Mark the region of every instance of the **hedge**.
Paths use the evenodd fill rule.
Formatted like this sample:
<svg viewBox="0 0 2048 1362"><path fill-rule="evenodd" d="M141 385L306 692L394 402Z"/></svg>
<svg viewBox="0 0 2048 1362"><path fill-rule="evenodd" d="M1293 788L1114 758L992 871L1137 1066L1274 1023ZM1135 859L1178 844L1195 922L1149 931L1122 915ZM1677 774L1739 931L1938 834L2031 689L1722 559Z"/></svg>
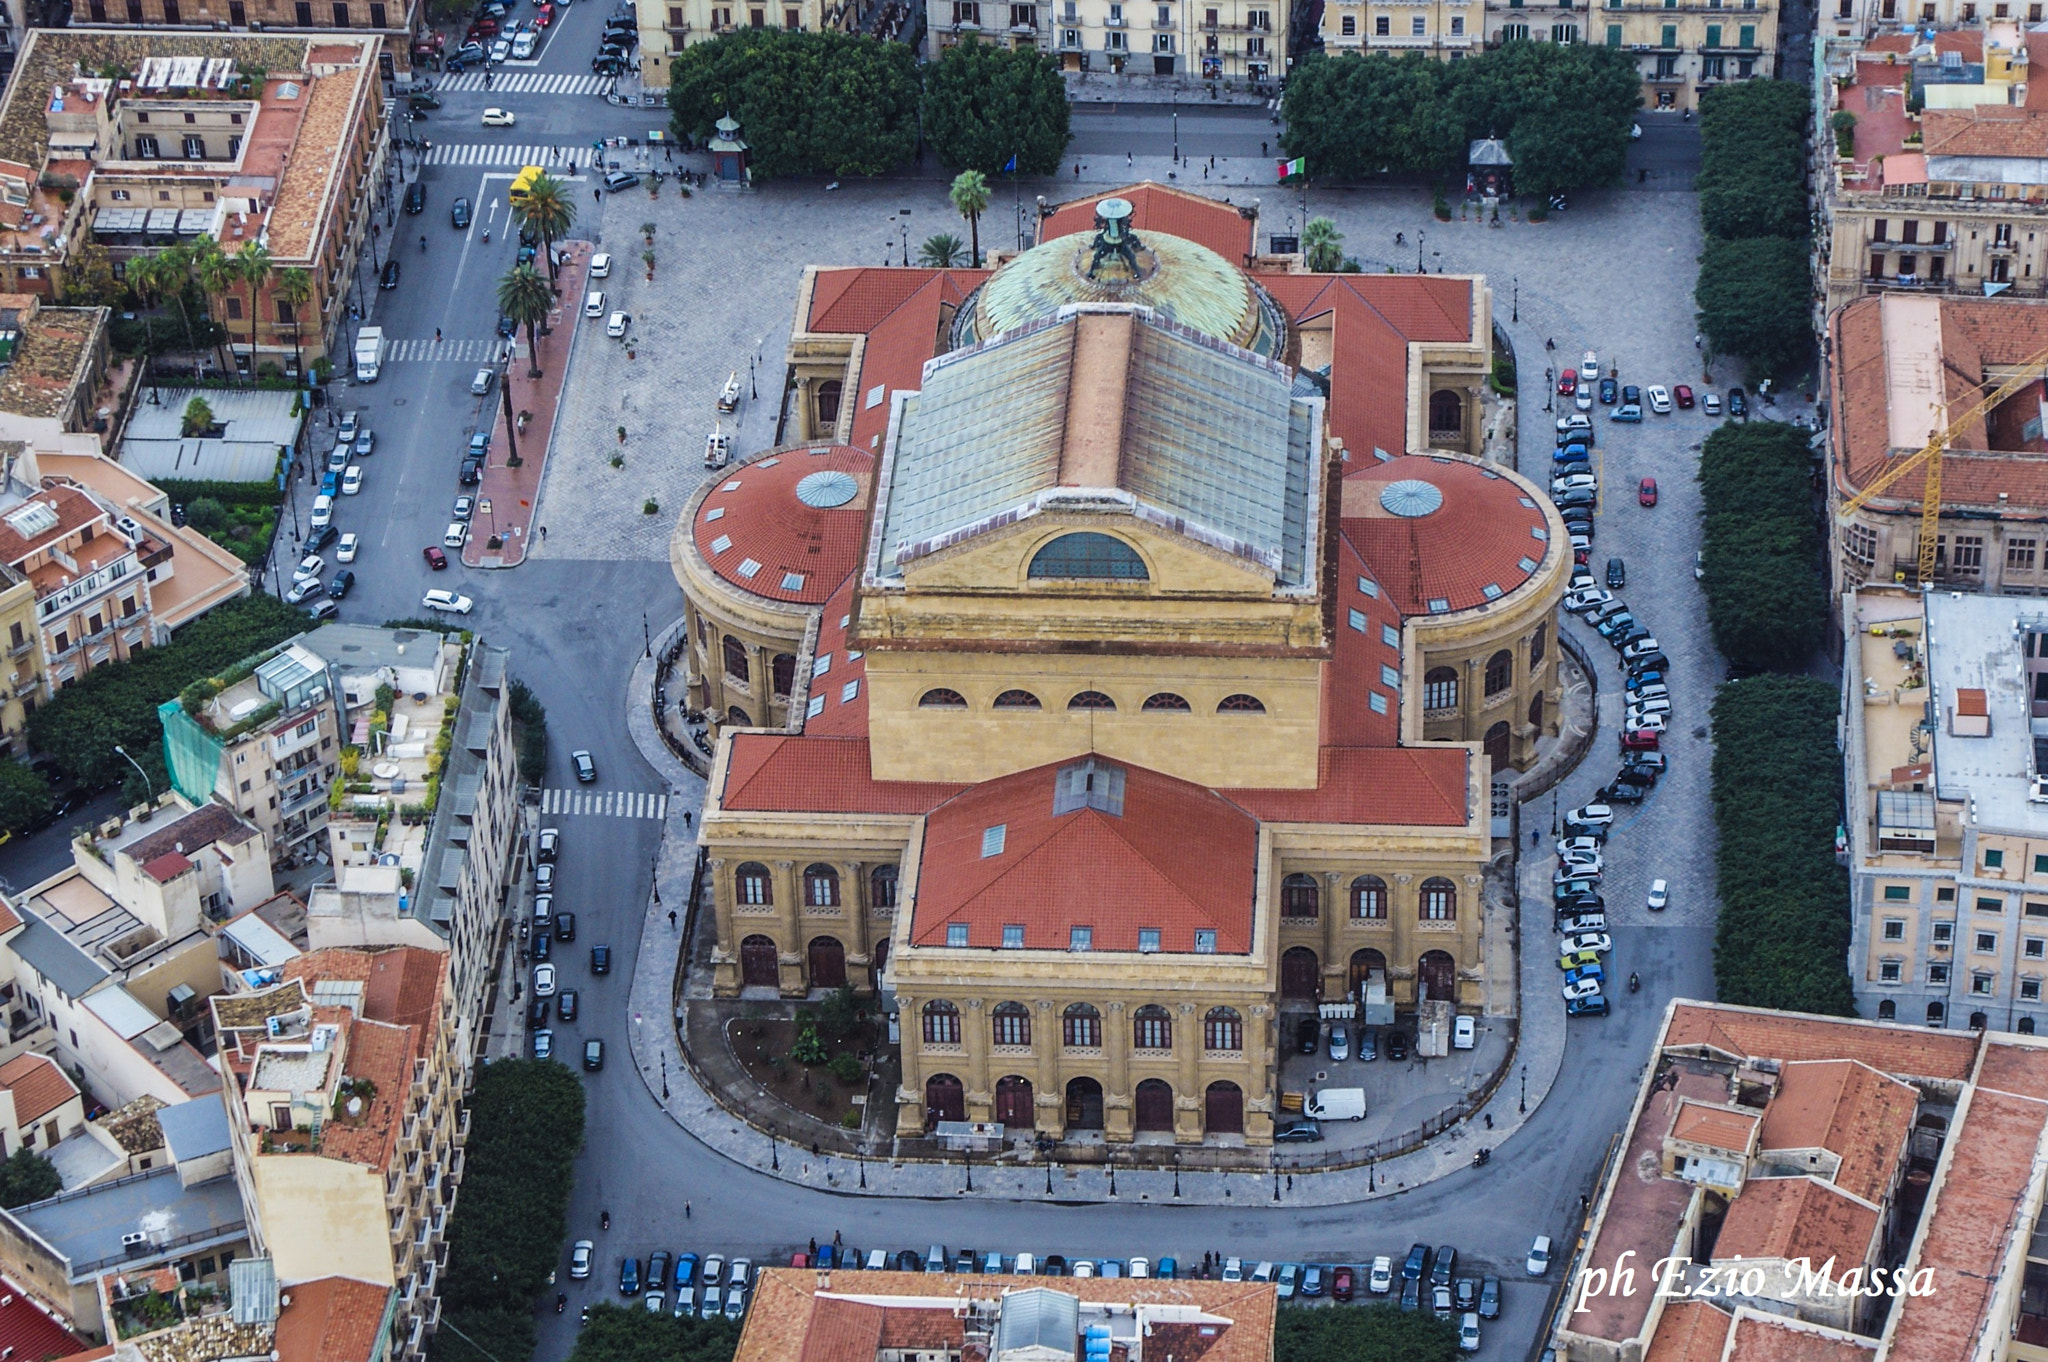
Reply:
<svg viewBox="0 0 2048 1362"><path fill-rule="evenodd" d="M158 479L155 484L173 503L188 504L202 498L211 498L224 504L273 508L280 504L284 495L273 476L266 480L239 481L172 479Z"/></svg>
<svg viewBox="0 0 2048 1362"><path fill-rule="evenodd" d="M568 1362L732 1362L741 1332L741 1322L723 1319L677 1319L667 1312L652 1313L636 1303L624 1306L602 1301L591 1309L588 1322L579 1331Z"/></svg>
<svg viewBox="0 0 2048 1362"><path fill-rule="evenodd" d="M1846 1016L1856 1014L1847 962L1850 926L1847 870L1834 859L1834 840L1842 814L1842 763L1835 736L1840 696L1834 684L1809 677L1763 676L1722 683L1711 708L1715 747L1712 771L1712 803L1717 832L1716 884L1720 905L1715 948L1716 989L1721 1002Z"/></svg>
<svg viewBox="0 0 2048 1362"><path fill-rule="evenodd" d="M1695 290L1698 324L1715 354L1742 355L1759 373L1803 366L1812 356L1810 220L1806 168L1810 92L1793 82L1751 81L1715 87L1701 97L1702 168L1695 181L1707 241Z"/></svg>
<svg viewBox="0 0 2048 1362"><path fill-rule="evenodd" d="M1389 1303L1325 1309L1281 1308L1275 1318L1273 1362L1451 1362L1459 1356L1457 1324L1450 1320L1440 1320L1428 1312L1405 1312Z"/></svg>
<svg viewBox="0 0 2048 1362"><path fill-rule="evenodd" d="M1730 423L1719 426L1703 445L1698 476L1702 491L1704 585L1710 624L1718 650L1741 671L1801 671L1824 644L1830 623L1821 557L1822 545L1811 488L1810 432L1778 422Z"/></svg>

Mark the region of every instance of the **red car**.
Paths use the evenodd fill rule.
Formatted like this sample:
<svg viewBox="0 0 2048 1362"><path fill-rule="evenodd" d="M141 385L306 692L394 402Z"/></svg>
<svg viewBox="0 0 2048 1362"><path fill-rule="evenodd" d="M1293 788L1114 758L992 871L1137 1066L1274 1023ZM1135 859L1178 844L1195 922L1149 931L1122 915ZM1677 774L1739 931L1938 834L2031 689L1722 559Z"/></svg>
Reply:
<svg viewBox="0 0 2048 1362"><path fill-rule="evenodd" d="M445 570L448 565L448 559L442 548L435 546L428 546L423 551L423 556L431 569L436 571Z"/></svg>
<svg viewBox="0 0 2048 1362"><path fill-rule="evenodd" d="M1575 393L1577 385L1577 374L1574 369L1568 368L1562 371L1557 383L1557 394L1569 396Z"/></svg>
<svg viewBox="0 0 2048 1362"><path fill-rule="evenodd" d="M537 9L534 24L537 29L544 29L550 25L554 16L554 6L549 3L543 3Z"/></svg>
<svg viewBox="0 0 2048 1362"><path fill-rule="evenodd" d="M1620 739L1621 748L1625 751L1654 751L1659 749L1659 733L1654 730L1629 730L1622 733Z"/></svg>
<svg viewBox="0 0 2048 1362"><path fill-rule="evenodd" d="M1349 1265L1338 1265L1334 1270L1332 1276L1332 1296L1339 1301L1349 1301L1353 1299L1355 1291L1355 1269Z"/></svg>
<svg viewBox="0 0 2048 1362"><path fill-rule="evenodd" d="M1654 478L1645 477L1641 481L1639 487L1639 504L1644 507L1654 507L1658 500L1658 491L1656 482Z"/></svg>
<svg viewBox="0 0 2048 1362"><path fill-rule="evenodd" d="M1673 397L1677 407L1683 409L1692 409L1696 403L1693 391L1688 385L1678 384L1673 387Z"/></svg>

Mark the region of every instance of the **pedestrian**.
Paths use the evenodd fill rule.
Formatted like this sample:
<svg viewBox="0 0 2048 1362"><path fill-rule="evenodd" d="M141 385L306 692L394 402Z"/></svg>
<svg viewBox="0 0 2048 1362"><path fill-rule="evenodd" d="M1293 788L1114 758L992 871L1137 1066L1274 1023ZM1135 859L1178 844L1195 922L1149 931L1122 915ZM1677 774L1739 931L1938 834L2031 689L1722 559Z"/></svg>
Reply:
<svg viewBox="0 0 2048 1362"><path fill-rule="evenodd" d="M820 1150L818 1142L814 1141L812 1147L814 1157L820 1157ZM815 1241L813 1241L813 1251L815 1251Z"/></svg>
<svg viewBox="0 0 2048 1362"><path fill-rule="evenodd" d="M1268 146L1268 142L1262 140L1261 145L1261 153L1263 157L1269 154Z"/></svg>
<svg viewBox="0 0 2048 1362"><path fill-rule="evenodd" d="M693 826L693 811L685 810L685 818L686 828Z"/></svg>
<svg viewBox="0 0 2048 1362"><path fill-rule="evenodd" d="M835 1229L833 1236L833 1244L835 1249L841 1247L843 1242L841 1232Z"/></svg>
<svg viewBox="0 0 2048 1362"><path fill-rule="evenodd" d="M434 338L437 345L442 342L442 332L440 328L436 328Z"/></svg>
<svg viewBox="0 0 2048 1362"><path fill-rule="evenodd" d="M1531 836L1531 844L1532 848L1540 844L1540 829L1532 829Z"/></svg>
<svg viewBox="0 0 2048 1362"><path fill-rule="evenodd" d="M1291 1173L1287 1174L1286 1184L1287 1190L1292 1192L1294 1179Z"/></svg>
<svg viewBox="0 0 2048 1362"><path fill-rule="evenodd" d="M540 535L543 541L546 539L548 531L546 526L544 525L540 527Z"/></svg>
<svg viewBox="0 0 2048 1362"><path fill-rule="evenodd" d="M1210 169L1206 165L1203 170L1204 178L1206 182L1210 176Z"/></svg>
<svg viewBox="0 0 2048 1362"><path fill-rule="evenodd" d="M677 924L677 912L674 910L668 910L668 917L673 930Z"/></svg>
<svg viewBox="0 0 2048 1362"><path fill-rule="evenodd" d="M1209 166L1212 170L1216 164L1216 157L1212 154L1209 158Z"/></svg>
<svg viewBox="0 0 2048 1362"><path fill-rule="evenodd" d="M809 1253L811 1258L815 1260L818 1250L818 1242L814 1237L809 1240Z"/></svg>
<svg viewBox="0 0 2048 1362"><path fill-rule="evenodd" d="M1133 164L1132 152L1127 151L1127 168L1131 167Z"/></svg>
<svg viewBox="0 0 2048 1362"><path fill-rule="evenodd" d="M1696 333L1694 339L1695 349L1698 350L1702 349L1703 337L1701 333Z"/></svg>
<svg viewBox="0 0 2048 1362"><path fill-rule="evenodd" d="M1484 1114L1485 1127L1489 1130L1493 1129L1493 1116L1489 1113Z"/></svg>
<svg viewBox="0 0 2048 1362"><path fill-rule="evenodd" d="M691 1218L692 1211L691 1202L687 1200L685 1202L685 1214L686 1220Z"/></svg>
<svg viewBox="0 0 2048 1362"><path fill-rule="evenodd" d="M1553 338L1546 338L1546 351L1555 351L1555 343Z"/></svg>
<svg viewBox="0 0 2048 1362"><path fill-rule="evenodd" d="M601 203L602 193L601 188L594 188L593 192L595 200Z"/></svg>
<svg viewBox="0 0 2048 1362"><path fill-rule="evenodd" d="M1074 172L1075 178L1079 179L1081 172L1081 164L1077 161L1074 167Z"/></svg>

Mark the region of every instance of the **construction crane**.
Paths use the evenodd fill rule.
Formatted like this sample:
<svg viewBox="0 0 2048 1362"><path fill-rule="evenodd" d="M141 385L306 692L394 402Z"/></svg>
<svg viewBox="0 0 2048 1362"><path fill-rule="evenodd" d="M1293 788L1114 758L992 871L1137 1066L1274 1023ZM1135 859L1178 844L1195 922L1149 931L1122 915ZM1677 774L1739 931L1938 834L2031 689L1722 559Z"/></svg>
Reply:
<svg viewBox="0 0 2048 1362"><path fill-rule="evenodd" d="M1945 430L1930 432L1928 443L1917 452L1895 461L1854 496L1845 501L1836 514L1843 522L1916 470L1924 468L1924 484L1921 496L1918 539L1917 581L1924 586L1932 581L1935 568L1944 457L1952 438L2012 396L2043 376L2043 369L2048 366L2048 349L2043 349L2020 363L2017 372L1961 415L1953 418Z"/></svg>

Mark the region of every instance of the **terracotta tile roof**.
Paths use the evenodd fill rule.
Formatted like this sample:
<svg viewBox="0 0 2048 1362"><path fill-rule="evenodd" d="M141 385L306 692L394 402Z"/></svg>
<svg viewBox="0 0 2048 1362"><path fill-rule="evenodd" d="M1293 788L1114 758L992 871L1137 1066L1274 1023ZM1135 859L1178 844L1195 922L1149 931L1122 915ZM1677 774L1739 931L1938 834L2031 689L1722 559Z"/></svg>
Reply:
<svg viewBox="0 0 2048 1362"><path fill-rule="evenodd" d="M0 1354L26 1362L42 1362L46 1359L71 1358L91 1350L94 1345L72 1333L41 1308L28 1292L7 1281L4 1296L0 1296Z"/></svg>
<svg viewBox="0 0 2048 1362"><path fill-rule="evenodd" d="M390 1166L400 1132L402 1107L409 1091L413 1041L411 1028L358 1019L350 1025L345 1070L350 1077L371 1079L377 1089L361 1117L333 1117L324 1125L320 1152L325 1156L383 1171Z"/></svg>
<svg viewBox="0 0 2048 1362"><path fill-rule="evenodd" d="M1264 821L1366 825L1389 824L1462 827L1468 820L1467 776L1470 756L1464 748L1325 748L1320 752L1318 785L1313 789L1224 789L1218 792Z"/></svg>
<svg viewBox="0 0 2048 1362"><path fill-rule="evenodd" d="M989 270L865 267L817 270L814 281L811 307L806 326L808 331L830 334L859 334L869 332L909 299L935 280L948 281L957 301L990 276Z"/></svg>
<svg viewBox="0 0 2048 1362"><path fill-rule="evenodd" d="M1965 1034L1682 1001L1676 1004L1662 1043L1667 1048L1700 1047L1738 1058L1776 1058L1782 1060L1834 1059L1851 1054L1881 1073L1904 1077L1959 1081L1969 1076L1976 1057L1977 1039Z"/></svg>
<svg viewBox="0 0 2048 1362"><path fill-rule="evenodd" d="M23 920L7 902L4 898L0 898L0 935L16 930L23 925Z"/></svg>
<svg viewBox="0 0 2048 1362"><path fill-rule="evenodd" d="M962 1321L949 1309L925 1309L868 1307L877 1309L882 1318L879 1344L884 1349L958 1349L964 1340Z"/></svg>
<svg viewBox="0 0 2048 1362"><path fill-rule="evenodd" d="M2041 159L2048 156L2048 113L2004 104L1983 104L1967 110L1928 108L1921 115L1925 155L1932 156Z"/></svg>
<svg viewBox="0 0 2048 1362"><path fill-rule="evenodd" d="M1132 203L1131 227L1139 233L1158 232L1196 242L1235 264L1245 264L1255 249L1253 220L1225 202L1150 182L1144 182L1088 195L1060 205L1045 218L1039 230L1038 245L1069 235L1094 232L1095 206L1106 198L1119 197Z"/></svg>
<svg viewBox="0 0 2048 1362"><path fill-rule="evenodd" d="M32 1124L73 1098L80 1097L80 1090L55 1062L40 1054L28 1053L0 1066L0 1086L13 1093L17 1124L24 1126Z"/></svg>
<svg viewBox="0 0 2048 1362"><path fill-rule="evenodd" d="M1739 1312L1730 1335L1728 1357L1731 1362L1867 1362L1876 1352L1878 1341L1813 1324L1744 1309Z"/></svg>
<svg viewBox="0 0 2048 1362"><path fill-rule="evenodd" d="M1680 1104L1670 1126L1670 1139L1706 1145L1740 1154L1748 1154L1759 1120L1758 1113L1736 1111L1701 1103L1687 1101Z"/></svg>
<svg viewBox="0 0 2048 1362"><path fill-rule="evenodd" d="M1853 1060L1791 1062L1782 1067L1780 1086L1766 1108L1758 1146L1760 1150L1829 1149L1842 1159L1833 1183L1859 1198L1876 1203L1885 1197L1897 1174L1918 1103L1918 1090Z"/></svg>
<svg viewBox="0 0 2048 1362"><path fill-rule="evenodd" d="M193 868L193 863L183 855L173 852L155 857L142 865L143 872L159 883L167 883Z"/></svg>
<svg viewBox="0 0 2048 1362"><path fill-rule="evenodd" d="M423 1056L431 1049L438 1027L450 958L447 953L418 947L401 947L372 953L365 1004L370 1019L413 1028L415 1057Z"/></svg>
<svg viewBox="0 0 2048 1362"><path fill-rule="evenodd" d="M94 308L41 308L24 328L12 364L0 378L0 410L35 417L54 418L68 413L81 388L90 386L94 339L106 322L107 312Z"/></svg>
<svg viewBox="0 0 2048 1362"><path fill-rule="evenodd" d="M799 1349L793 1354L794 1362L874 1362L883 1341L885 1321L893 1317L925 1314L918 1311L886 1311L880 1307L841 1299L814 1300Z"/></svg>
<svg viewBox="0 0 2048 1362"><path fill-rule="evenodd" d="M858 374L841 401L853 404L854 421L850 436L855 446L865 450L878 450L887 430L895 392L921 390L924 364L947 349L946 332L958 307L983 274L960 279L958 271L946 271L932 278L866 333Z"/></svg>
<svg viewBox="0 0 2048 1362"><path fill-rule="evenodd" d="M911 943L944 947L949 925L966 923L972 947L999 947L1006 925L1023 925L1026 949L1067 950L1071 924L1093 925L1096 950L1136 951L1141 927L1160 929L1163 952L1192 952L1197 929L1214 929L1218 954L1241 954L1250 951L1258 829L1253 818L1209 789L1140 767L1104 762L1124 774L1122 815L1090 807L1054 816L1055 776L1071 762L1041 766L980 784L948 800L927 817ZM986 856L989 828L1004 827L999 852Z"/></svg>
<svg viewBox="0 0 2048 1362"><path fill-rule="evenodd" d="M867 737L819 737L761 733L742 733L734 735L721 804L734 811L843 813L922 814L960 791L962 786L938 783L876 781L872 776Z"/></svg>
<svg viewBox="0 0 2048 1362"><path fill-rule="evenodd" d="M1715 1260L1807 1258L1816 1265L1835 1257L1842 1272L1866 1261L1879 1223L1878 1211L1847 1196L1830 1185L1813 1178L1751 1179L1730 1205L1714 1249Z"/></svg>
<svg viewBox="0 0 2048 1362"><path fill-rule="evenodd" d="M1724 1346L1732 1321L1729 1314L1711 1304L1695 1301L1676 1301L1666 1306L1643 1362L1722 1362Z"/></svg>
<svg viewBox="0 0 2048 1362"><path fill-rule="evenodd" d="M306 101L289 162L284 166L267 216L268 246L278 259L295 260L307 257L323 239L318 226L329 211L337 211L343 197L337 191L346 177L348 149L344 144L359 101L366 98L360 88L365 78L364 70L347 70L334 74L307 78Z"/></svg>
<svg viewBox="0 0 2048 1362"><path fill-rule="evenodd" d="M259 830L229 806L210 801L179 818L123 846L122 853L145 865L163 855L182 852L191 853L216 843L240 844L257 835Z"/></svg>
<svg viewBox="0 0 2048 1362"><path fill-rule="evenodd" d="M823 607L813 661L814 673L809 682L809 705L818 707L803 720L802 729L806 736L866 738L868 711L864 651L850 646L848 636L856 619L858 571L849 574ZM815 669L819 662L826 664L822 672Z"/></svg>
<svg viewBox="0 0 2048 1362"><path fill-rule="evenodd" d="M1337 562L1332 659L1323 670L1323 746L1392 748L1397 744L1400 712L1401 615L1349 540L1340 535L1336 541ZM1369 701L1374 692L1386 699L1385 713L1376 712ZM1391 667L1396 680L1390 685L1385 668ZM1376 591L1361 590L1362 580ZM1395 644L1385 642L1391 629Z"/></svg>
<svg viewBox="0 0 2048 1362"><path fill-rule="evenodd" d="M279 1312L275 1328L277 1362L366 1362L379 1353L379 1335L387 1304L390 1289L350 1278L330 1277L292 1284L289 1292L291 1304Z"/></svg>
<svg viewBox="0 0 2048 1362"><path fill-rule="evenodd" d="M814 605L824 603L857 568L864 545L873 484L874 455L848 446L819 445L782 450L728 470L699 506L692 534L697 550L714 573L735 588L774 601ZM800 486L815 475L834 472L850 475L854 495L834 505L812 505L800 497ZM827 491L837 498L838 489L818 488L812 499Z"/></svg>
<svg viewBox="0 0 2048 1362"><path fill-rule="evenodd" d="M49 528L28 536L19 533L6 518L0 516L0 562L17 565L40 549L59 542L88 525L106 518L107 512L82 489L66 485L58 485L41 490L26 500L43 505L56 512L58 520Z"/></svg>
<svg viewBox="0 0 2048 1362"><path fill-rule="evenodd" d="M1528 581L1550 554L1564 551L1562 543L1551 542L1552 527L1541 499L1519 483L1471 461L1435 456L1410 456L1354 468L1343 484L1341 529L1364 561L1375 569L1389 597L1406 616L1455 612L1482 606ZM1441 494L1441 507L1421 516L1401 516L1388 511L1379 498L1390 484L1410 481L1428 483Z"/></svg>

